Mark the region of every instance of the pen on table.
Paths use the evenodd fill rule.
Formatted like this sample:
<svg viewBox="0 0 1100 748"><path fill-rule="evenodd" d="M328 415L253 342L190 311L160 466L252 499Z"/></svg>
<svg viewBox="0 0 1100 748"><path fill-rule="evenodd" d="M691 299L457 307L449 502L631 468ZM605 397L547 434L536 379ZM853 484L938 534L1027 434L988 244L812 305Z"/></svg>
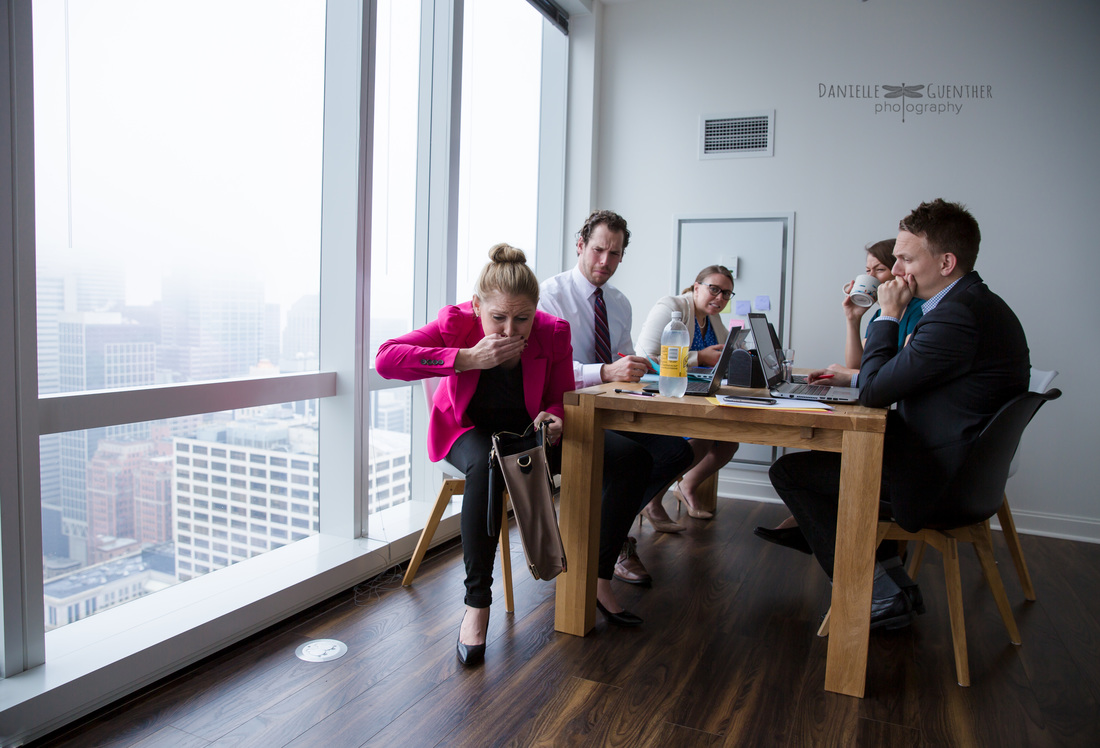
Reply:
<svg viewBox="0 0 1100 748"><path fill-rule="evenodd" d="M659 367L658 364L648 357L645 357L652 371L655 372L659 371ZM616 354L620 357L626 357L627 355L620 352Z"/></svg>
<svg viewBox="0 0 1100 748"><path fill-rule="evenodd" d="M620 389L616 388L613 392L624 394L634 395L648 397L653 397L656 396L652 393L638 390L632 390Z"/></svg>

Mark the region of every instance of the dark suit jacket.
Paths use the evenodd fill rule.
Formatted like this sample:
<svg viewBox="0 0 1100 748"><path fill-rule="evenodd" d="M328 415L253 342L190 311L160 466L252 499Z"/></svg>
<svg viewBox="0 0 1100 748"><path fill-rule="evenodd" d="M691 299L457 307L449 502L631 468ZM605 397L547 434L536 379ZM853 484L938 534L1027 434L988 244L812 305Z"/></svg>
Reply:
<svg viewBox="0 0 1100 748"><path fill-rule="evenodd" d="M435 394L429 422L427 445L430 460L437 461L443 459L459 436L474 427L465 411L479 383L481 370L453 371L459 349L472 347L485 336L480 321L473 313L470 301L460 305L443 307L436 320L419 329L383 343L379 348L375 363L378 373L385 378L409 381L437 377L444 378ZM564 417L563 394L574 389L570 330L567 322L536 310L533 326L521 359L526 408L532 419L542 410L559 417Z"/></svg>
<svg viewBox="0 0 1100 748"><path fill-rule="evenodd" d="M1027 389L1030 370L1029 353L1023 329L1014 313L1001 298L989 290L976 272L970 272L916 325L908 344L899 351L897 323L876 320L870 327L859 372L860 403L873 408L898 403L888 420L884 458L884 488L898 524L909 531L951 523L951 499L941 494L957 471L982 427L1004 403Z"/></svg>

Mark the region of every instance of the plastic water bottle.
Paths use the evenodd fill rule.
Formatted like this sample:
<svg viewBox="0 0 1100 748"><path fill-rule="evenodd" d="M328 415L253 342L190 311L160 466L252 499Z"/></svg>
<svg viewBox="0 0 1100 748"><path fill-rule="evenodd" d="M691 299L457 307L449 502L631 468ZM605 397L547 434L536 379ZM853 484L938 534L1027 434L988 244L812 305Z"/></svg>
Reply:
<svg viewBox="0 0 1100 748"><path fill-rule="evenodd" d="M681 312L675 310L670 321L662 332L659 385L659 392L661 396L683 397L687 388L687 362L690 340L687 328L681 320Z"/></svg>

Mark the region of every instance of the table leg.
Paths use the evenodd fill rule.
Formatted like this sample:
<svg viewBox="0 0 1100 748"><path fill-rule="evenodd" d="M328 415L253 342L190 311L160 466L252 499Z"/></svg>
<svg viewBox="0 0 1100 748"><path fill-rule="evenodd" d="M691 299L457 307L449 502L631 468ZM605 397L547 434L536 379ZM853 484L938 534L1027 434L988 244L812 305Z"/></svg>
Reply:
<svg viewBox="0 0 1100 748"><path fill-rule="evenodd" d="M869 633L869 616L873 577L875 541L882 465L883 434L849 431L844 433L831 615L825 682L826 690L862 698L865 690Z"/></svg>
<svg viewBox="0 0 1100 748"><path fill-rule="evenodd" d="M697 508L705 511L715 512L717 506L718 472L715 472L701 483L695 493L695 499Z"/></svg>
<svg viewBox="0 0 1100 748"><path fill-rule="evenodd" d="M604 431L599 425L594 405L595 396L581 395L579 405L565 405L562 462L562 479L559 523L566 555L567 570L557 577L555 612L555 629L560 632L583 636L594 627L604 445Z"/></svg>

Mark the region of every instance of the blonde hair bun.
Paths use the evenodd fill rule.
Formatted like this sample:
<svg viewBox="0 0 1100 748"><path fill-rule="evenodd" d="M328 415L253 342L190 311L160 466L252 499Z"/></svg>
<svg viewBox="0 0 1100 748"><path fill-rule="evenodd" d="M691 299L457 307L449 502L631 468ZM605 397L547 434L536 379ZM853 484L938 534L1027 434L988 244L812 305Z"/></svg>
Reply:
<svg viewBox="0 0 1100 748"><path fill-rule="evenodd" d="M489 251L489 257L491 262L499 264L513 263L526 264L526 258L523 251L506 243L500 243L493 246Z"/></svg>
<svg viewBox="0 0 1100 748"><path fill-rule="evenodd" d="M538 280L533 271L526 263L526 257L523 251L506 243L500 243L493 246L489 251L490 260L483 268L474 286L474 295L481 299L486 299L491 294L499 292L507 296L523 296L538 304L539 288Z"/></svg>

